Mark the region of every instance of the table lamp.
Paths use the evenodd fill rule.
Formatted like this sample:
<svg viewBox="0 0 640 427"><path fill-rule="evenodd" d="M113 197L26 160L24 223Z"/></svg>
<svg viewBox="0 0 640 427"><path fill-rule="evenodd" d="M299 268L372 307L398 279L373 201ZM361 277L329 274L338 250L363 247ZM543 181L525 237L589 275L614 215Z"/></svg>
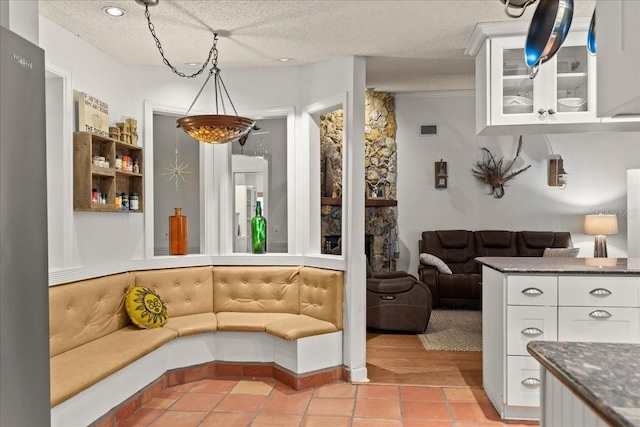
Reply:
<svg viewBox="0 0 640 427"><path fill-rule="evenodd" d="M589 215L585 215L584 229L584 233L588 235L595 235L594 258L598 258L607 257L606 235L618 234L618 224L615 214L591 214Z"/></svg>

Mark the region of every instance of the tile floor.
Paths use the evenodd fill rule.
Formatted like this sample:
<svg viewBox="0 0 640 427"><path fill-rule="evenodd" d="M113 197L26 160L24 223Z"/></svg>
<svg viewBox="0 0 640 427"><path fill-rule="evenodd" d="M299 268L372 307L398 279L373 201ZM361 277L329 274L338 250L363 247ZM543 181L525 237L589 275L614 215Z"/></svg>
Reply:
<svg viewBox="0 0 640 427"><path fill-rule="evenodd" d="M504 426L481 388L362 384L336 383L302 391L296 391L269 378L252 380L220 379L208 379L191 382L167 388L119 425L119 427L141 426L162 427L182 427L193 426L208 427L275 426L279 427L298 426L312 427L417 426L449 427ZM508 426L536 425L538 423L509 423Z"/></svg>

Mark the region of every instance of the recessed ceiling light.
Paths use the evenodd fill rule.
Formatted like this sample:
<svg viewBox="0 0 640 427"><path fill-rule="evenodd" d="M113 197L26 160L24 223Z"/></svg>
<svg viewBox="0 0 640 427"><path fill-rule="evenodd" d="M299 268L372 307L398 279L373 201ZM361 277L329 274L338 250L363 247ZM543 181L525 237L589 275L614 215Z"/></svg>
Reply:
<svg viewBox="0 0 640 427"><path fill-rule="evenodd" d="M187 62L183 64L186 66L200 66L201 64L202 63L198 62L192 61L194 62Z"/></svg>
<svg viewBox="0 0 640 427"><path fill-rule="evenodd" d="M278 58L277 60L280 62L288 62L293 61L293 58Z"/></svg>
<svg viewBox="0 0 640 427"><path fill-rule="evenodd" d="M125 13L126 12L122 9L118 7L112 6L107 6L102 8L103 11L107 14L114 17L119 17L124 15Z"/></svg>

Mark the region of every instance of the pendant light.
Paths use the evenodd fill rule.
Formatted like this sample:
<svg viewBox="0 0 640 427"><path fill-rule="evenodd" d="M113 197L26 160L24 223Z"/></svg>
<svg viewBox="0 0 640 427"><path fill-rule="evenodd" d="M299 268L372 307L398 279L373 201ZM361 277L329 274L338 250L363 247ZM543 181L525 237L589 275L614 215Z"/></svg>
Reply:
<svg viewBox="0 0 640 427"><path fill-rule="evenodd" d="M180 72L167 60L150 18L149 7L157 5L160 0L136 0L136 2L145 6L145 17L147 18L148 26L164 63L177 75L184 78L193 78L202 73L211 61L211 67L209 73L203 85L198 92L184 117L177 120L177 126L193 138L204 143L219 144L233 142L247 135L255 125L255 120L239 116L224 84L218 66L218 52L217 48L218 34L214 33L213 44L206 59L198 71L190 75ZM212 76L214 77L215 104L216 108L215 114L188 116L193 107ZM227 114L226 108L228 103L234 115ZM221 106L222 114L218 111Z"/></svg>

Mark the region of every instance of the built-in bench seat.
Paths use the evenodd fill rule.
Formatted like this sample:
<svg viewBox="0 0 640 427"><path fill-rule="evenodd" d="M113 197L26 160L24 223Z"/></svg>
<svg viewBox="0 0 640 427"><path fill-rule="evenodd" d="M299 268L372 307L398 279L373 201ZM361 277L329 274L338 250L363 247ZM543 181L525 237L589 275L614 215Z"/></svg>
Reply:
<svg viewBox="0 0 640 427"><path fill-rule="evenodd" d="M169 370L216 361L235 362L271 362L295 374L302 374L342 365L343 291L343 272L317 268L293 266L264 267L230 266L205 266L128 272L50 287L50 352L52 425L63 425L91 422ZM151 288L166 302L169 318L163 328L141 329L131 324L125 308L125 297L129 288L135 285ZM89 401L95 413L79 418L75 411L86 411Z"/></svg>

